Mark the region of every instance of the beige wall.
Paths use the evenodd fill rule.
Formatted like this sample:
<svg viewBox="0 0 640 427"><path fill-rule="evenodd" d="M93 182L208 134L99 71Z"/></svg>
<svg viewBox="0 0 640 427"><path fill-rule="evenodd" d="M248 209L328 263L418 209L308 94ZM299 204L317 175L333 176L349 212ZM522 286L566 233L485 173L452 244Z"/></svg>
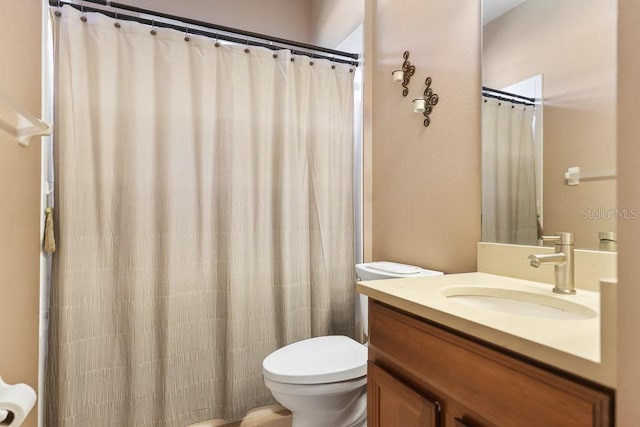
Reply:
<svg viewBox="0 0 640 427"><path fill-rule="evenodd" d="M37 390L38 380L39 255L40 175L40 143L34 143L27 149L21 149L13 139L0 132L0 237L0 357L0 374L8 383L25 382ZM221 24L310 43L310 6L308 1L271 0L267 3L261 0L226 1L186 0L178 2L169 0L131 0L126 3ZM6 0L0 15L0 54L3 59L0 69L0 88L39 118L41 93L40 77L41 73L41 2L37 0ZM34 408L24 427L37 426L37 412Z"/></svg>
<svg viewBox="0 0 640 427"><path fill-rule="evenodd" d="M369 0L367 22L374 41L368 41L365 56L366 67L371 67L371 76L365 83L372 91L370 100L365 99L365 111L372 115L365 127L365 143L372 143L372 259L409 263L447 272L476 271L476 243L480 238L480 2L425 0ZM424 93L426 76L433 78L432 89L441 97L431 116L431 126L423 127L423 116L413 113L411 99ZM411 52L410 61L417 67L407 97L401 96L401 87L391 81L391 72L401 66L405 49Z"/></svg>
<svg viewBox="0 0 640 427"><path fill-rule="evenodd" d="M364 22L364 0L311 0L311 42L317 45L332 48L334 48L350 34L361 24Z"/></svg>
<svg viewBox="0 0 640 427"><path fill-rule="evenodd" d="M637 23L640 16L640 3L636 0L618 0L618 171L618 207L623 208L640 208L640 169L638 165L640 157L640 121L637 116L640 109L640 46L640 27ZM618 226L619 231L618 300L618 381L617 404L617 426L622 427L636 427L640 418L640 363L640 336L638 329L640 318L638 307L640 300L640 264L637 259L640 252L640 220L620 220Z"/></svg>
<svg viewBox="0 0 640 427"><path fill-rule="evenodd" d="M577 186L566 186L563 177L568 167L579 166L585 172L616 168L615 100L616 68L616 0L536 0L527 1L484 27L483 38L483 84L498 89L538 74L543 73L544 114L543 215L545 232L570 231L575 233L577 247L598 248L598 231L615 231L616 184L614 180L583 183ZM609 215L611 219L587 218L584 209L592 210L600 218Z"/></svg>
<svg viewBox="0 0 640 427"><path fill-rule="evenodd" d="M310 0L198 0L128 0L123 3L175 15L245 30L284 38L307 43L311 42L311 33L310 29L311 11Z"/></svg>
<svg viewBox="0 0 640 427"><path fill-rule="evenodd" d="M16 140L0 130L0 237L0 343L0 374L7 383L25 382L37 390L38 380L39 256L40 166L40 143L35 141L26 149L18 146ZM40 0L8 0L3 3L0 15L0 54L2 65L0 69L0 90L38 117L40 116L41 17ZM24 427L36 426L37 416L34 408Z"/></svg>

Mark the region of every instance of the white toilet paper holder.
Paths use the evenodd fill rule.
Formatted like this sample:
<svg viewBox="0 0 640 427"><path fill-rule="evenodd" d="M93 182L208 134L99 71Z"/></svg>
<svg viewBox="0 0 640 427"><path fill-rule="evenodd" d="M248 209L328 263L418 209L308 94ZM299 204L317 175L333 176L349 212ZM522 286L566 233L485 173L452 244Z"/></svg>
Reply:
<svg viewBox="0 0 640 427"><path fill-rule="evenodd" d="M15 413L14 415L13 412L7 410L1 409L0 410L0 426L2 426L7 425L7 426L11 425L11 424L15 417Z"/></svg>
<svg viewBox="0 0 640 427"><path fill-rule="evenodd" d="M0 426L20 427L35 404L36 400L36 394L34 390L26 384L20 384L10 385L4 382L0 376Z"/></svg>

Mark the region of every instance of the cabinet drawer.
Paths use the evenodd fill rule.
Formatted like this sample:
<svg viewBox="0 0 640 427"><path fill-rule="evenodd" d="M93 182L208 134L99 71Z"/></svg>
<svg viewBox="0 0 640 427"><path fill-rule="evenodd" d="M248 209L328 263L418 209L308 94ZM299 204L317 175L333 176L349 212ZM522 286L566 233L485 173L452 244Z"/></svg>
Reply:
<svg viewBox="0 0 640 427"><path fill-rule="evenodd" d="M431 390L436 390L447 399L458 402L497 426L559 426L563 427L580 426L612 426L612 399L609 393L571 380L482 345L372 301L370 305L370 358L374 362L381 358L396 364L413 375Z"/></svg>

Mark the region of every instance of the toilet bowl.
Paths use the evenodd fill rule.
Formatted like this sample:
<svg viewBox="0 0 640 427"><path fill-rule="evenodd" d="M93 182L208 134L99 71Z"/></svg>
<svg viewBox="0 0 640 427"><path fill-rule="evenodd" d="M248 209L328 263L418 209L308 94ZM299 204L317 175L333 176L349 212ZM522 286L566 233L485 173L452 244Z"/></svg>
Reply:
<svg viewBox="0 0 640 427"><path fill-rule="evenodd" d="M279 403L292 412L293 427L364 426L366 418L366 373L367 351L365 346L346 336L324 336L300 341L279 349L265 358L263 362L263 373L265 383Z"/></svg>
<svg viewBox="0 0 640 427"><path fill-rule="evenodd" d="M278 349L266 357L263 362L263 372L265 384L278 402L292 413L292 427L357 427L366 426L366 383L367 347L346 336L323 336L300 341ZM406 265L388 262L375 262L355 265L358 277L363 280L370 280L439 275L443 273ZM366 296L360 295L360 314L365 334L368 334Z"/></svg>

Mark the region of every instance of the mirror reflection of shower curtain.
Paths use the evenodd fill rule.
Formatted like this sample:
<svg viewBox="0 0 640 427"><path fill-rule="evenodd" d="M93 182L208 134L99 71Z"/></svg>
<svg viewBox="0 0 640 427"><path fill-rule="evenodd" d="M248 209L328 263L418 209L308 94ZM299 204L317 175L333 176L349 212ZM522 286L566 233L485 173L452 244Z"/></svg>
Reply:
<svg viewBox="0 0 640 427"><path fill-rule="evenodd" d="M535 108L489 98L485 98L483 103L482 118L482 238L484 242L536 245L538 237L538 225L536 203L536 190L533 124Z"/></svg>

